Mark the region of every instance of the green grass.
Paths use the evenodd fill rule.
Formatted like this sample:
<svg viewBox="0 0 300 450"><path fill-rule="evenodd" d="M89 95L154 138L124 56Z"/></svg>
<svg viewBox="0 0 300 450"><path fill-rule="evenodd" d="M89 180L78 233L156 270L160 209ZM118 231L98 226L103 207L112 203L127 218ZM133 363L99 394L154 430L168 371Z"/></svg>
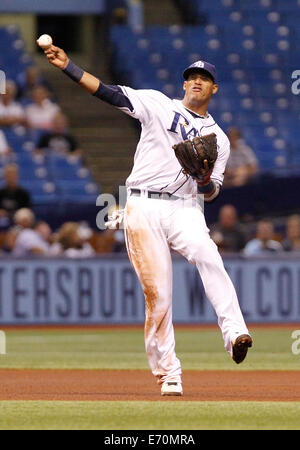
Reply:
<svg viewBox="0 0 300 450"><path fill-rule="evenodd" d="M0 402L0 429L88 429L123 430L146 429L150 430L237 429L300 429L300 402L188 402L183 399L173 402L166 401L144 402L92 402L4 401ZM11 330L6 331L7 343L7 355L0 355L0 369L4 368L129 369L149 369L145 354L142 329L129 329L114 329L85 330L67 329ZM255 344L244 363L240 366L234 364L224 350L222 338L219 329L201 329L189 328L176 330L176 349L184 370L188 369L207 370L300 370L300 355L293 355L291 349L292 341L291 334L295 326L288 328L256 328L251 329Z"/></svg>
<svg viewBox="0 0 300 450"><path fill-rule="evenodd" d="M62 330L29 330L6 331L7 343L7 355L0 355L0 368L45 368L118 369L149 369L145 354L142 329L128 330L113 329L85 330L68 329ZM300 370L300 355L293 355L291 349L292 342L291 335L293 327L289 328L275 328L263 329L259 328L251 330L254 341L254 347L250 351L244 363L238 366L234 364L224 349L221 334L218 329L176 329L176 348L177 354L181 361L183 369L208 370Z"/></svg>
<svg viewBox="0 0 300 450"><path fill-rule="evenodd" d="M3 401L0 405L0 429L91 429L114 430L161 430L246 429L300 429L300 403L240 402L114 402L87 402Z"/></svg>

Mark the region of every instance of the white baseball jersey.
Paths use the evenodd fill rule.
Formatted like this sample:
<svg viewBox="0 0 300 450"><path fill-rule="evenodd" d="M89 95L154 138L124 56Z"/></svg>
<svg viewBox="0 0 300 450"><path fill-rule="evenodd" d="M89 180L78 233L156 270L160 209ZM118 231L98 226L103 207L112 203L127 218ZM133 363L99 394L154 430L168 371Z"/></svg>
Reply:
<svg viewBox="0 0 300 450"><path fill-rule="evenodd" d="M136 90L129 87L121 86L122 93L130 100L132 108L124 107L119 108L141 122L142 128L141 136L136 151L133 170L127 180L126 185L132 187L172 193L181 196L197 193L197 184L193 179L183 174L179 163L172 148L173 145L185 140L212 133L217 135L218 155L211 178L220 185L222 185L226 164L230 151L230 145L227 136L215 122L209 113L205 118L187 109L180 100L169 98L161 92L154 90Z"/></svg>

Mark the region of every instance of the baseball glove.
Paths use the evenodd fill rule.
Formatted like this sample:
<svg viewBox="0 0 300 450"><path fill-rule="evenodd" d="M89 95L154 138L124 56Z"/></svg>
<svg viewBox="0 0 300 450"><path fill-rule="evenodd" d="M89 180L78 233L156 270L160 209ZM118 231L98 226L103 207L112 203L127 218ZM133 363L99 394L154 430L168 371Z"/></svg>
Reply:
<svg viewBox="0 0 300 450"><path fill-rule="evenodd" d="M192 177L196 180L199 185L204 185L208 183L216 160L218 155L217 148L217 141L215 133L211 133L211 134L199 137L195 137L192 141L188 140L175 145L172 147L179 162L183 169L183 173Z"/></svg>

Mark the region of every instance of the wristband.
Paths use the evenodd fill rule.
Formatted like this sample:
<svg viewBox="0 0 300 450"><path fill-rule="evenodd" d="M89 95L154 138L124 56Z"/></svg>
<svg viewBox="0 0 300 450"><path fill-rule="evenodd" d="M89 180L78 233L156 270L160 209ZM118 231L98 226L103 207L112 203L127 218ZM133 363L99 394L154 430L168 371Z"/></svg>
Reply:
<svg viewBox="0 0 300 450"><path fill-rule="evenodd" d="M73 81L78 82L80 81L84 73L84 70L76 65L70 58L69 61L65 69L62 70L66 75L70 77Z"/></svg>
<svg viewBox="0 0 300 450"><path fill-rule="evenodd" d="M204 185L198 185L198 192L202 194L207 194L211 192L214 188L214 184L213 181L210 180L208 184Z"/></svg>

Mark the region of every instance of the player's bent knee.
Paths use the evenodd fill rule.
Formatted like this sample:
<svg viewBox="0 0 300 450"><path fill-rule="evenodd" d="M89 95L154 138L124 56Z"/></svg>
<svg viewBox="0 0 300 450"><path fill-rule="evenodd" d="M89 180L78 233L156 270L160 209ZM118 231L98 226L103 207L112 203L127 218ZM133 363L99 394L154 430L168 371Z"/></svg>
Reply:
<svg viewBox="0 0 300 450"><path fill-rule="evenodd" d="M186 247L189 249L187 254L186 257L189 262L195 264L199 259L203 260L203 255L207 252L207 248L204 243L200 242L192 242Z"/></svg>
<svg viewBox="0 0 300 450"><path fill-rule="evenodd" d="M169 288L154 285L144 284L143 289L145 300L146 307L150 311L167 310L172 301L172 292Z"/></svg>
<svg viewBox="0 0 300 450"><path fill-rule="evenodd" d="M171 306L172 300L171 302L171 297L170 299L159 297L155 299L151 298L151 299L145 297L147 315L152 317L156 317L161 315L165 315L168 311Z"/></svg>
<svg viewBox="0 0 300 450"><path fill-rule="evenodd" d="M217 250L216 248L216 251L208 251L207 247L198 247L191 250L187 258L190 263L195 264L203 264L211 266L212 270L218 270L218 268L223 267L223 264L220 255Z"/></svg>
<svg viewBox="0 0 300 450"><path fill-rule="evenodd" d="M172 320L171 308L168 308L162 309L157 308L153 310L146 310L146 322L148 325L152 324L150 328L153 326L155 330L156 329L159 328L162 324L163 323L167 323Z"/></svg>

